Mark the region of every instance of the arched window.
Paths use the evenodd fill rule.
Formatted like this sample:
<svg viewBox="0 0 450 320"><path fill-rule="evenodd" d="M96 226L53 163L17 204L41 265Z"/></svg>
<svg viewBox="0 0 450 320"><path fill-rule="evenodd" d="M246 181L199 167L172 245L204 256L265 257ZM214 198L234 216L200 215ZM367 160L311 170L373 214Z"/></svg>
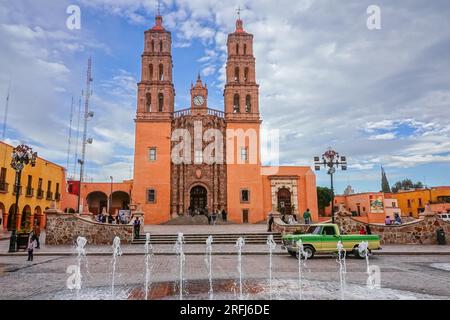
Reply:
<svg viewBox="0 0 450 320"><path fill-rule="evenodd" d="M244 55L248 54L247 53L247 46L248 45L244 44Z"/></svg>
<svg viewBox="0 0 450 320"><path fill-rule="evenodd" d="M248 95L246 97L246 108L245 106L246 113L250 113L251 111L251 97L252 96Z"/></svg>
<svg viewBox="0 0 450 320"><path fill-rule="evenodd" d="M164 42L160 41L160 52L163 52L163 43Z"/></svg>
<svg viewBox="0 0 450 320"><path fill-rule="evenodd" d="M150 64L149 67L149 80L153 80L153 64Z"/></svg>
<svg viewBox="0 0 450 320"><path fill-rule="evenodd" d="M233 109L233 113L240 113L240 98L238 94L235 94L234 96Z"/></svg>
<svg viewBox="0 0 450 320"><path fill-rule="evenodd" d="M151 51L154 52L155 48L155 44L153 39L151 42Z"/></svg>
<svg viewBox="0 0 450 320"><path fill-rule="evenodd" d="M235 73L234 78L235 82L239 82L239 69L237 66L235 69Z"/></svg>
<svg viewBox="0 0 450 320"><path fill-rule="evenodd" d="M164 97L163 93L160 93L158 97L158 106L159 112L162 112L163 111L164 101Z"/></svg>
<svg viewBox="0 0 450 320"><path fill-rule="evenodd" d="M165 80L164 79L163 64L160 64L159 67L159 80L161 81Z"/></svg>
<svg viewBox="0 0 450 320"><path fill-rule="evenodd" d="M248 81L249 69L247 66L244 71L244 82L247 82Z"/></svg>
<svg viewBox="0 0 450 320"><path fill-rule="evenodd" d="M148 93L146 95L146 112L151 112L151 95L152 94Z"/></svg>
<svg viewBox="0 0 450 320"><path fill-rule="evenodd" d="M236 55L240 54L239 53L239 44L236 44Z"/></svg>

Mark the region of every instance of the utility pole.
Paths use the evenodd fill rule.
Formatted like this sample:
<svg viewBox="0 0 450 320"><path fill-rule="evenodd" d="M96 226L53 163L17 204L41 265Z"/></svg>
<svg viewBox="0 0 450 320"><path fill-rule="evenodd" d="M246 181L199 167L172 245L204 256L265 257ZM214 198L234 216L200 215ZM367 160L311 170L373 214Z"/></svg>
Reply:
<svg viewBox="0 0 450 320"><path fill-rule="evenodd" d="M9 106L10 94L11 82L8 87L7 95L6 100L4 118L3 123L2 140L3 141L4 141L6 137L7 121L8 112Z"/></svg>
<svg viewBox="0 0 450 320"><path fill-rule="evenodd" d="M71 146L72 130L73 116L74 100L73 95L71 101L70 117L69 128L68 144L67 159L67 163L66 168L67 174L69 171L69 166L70 156Z"/></svg>
<svg viewBox="0 0 450 320"><path fill-rule="evenodd" d="M91 89L91 83L93 82L92 73L92 58L90 57L88 61L87 77L86 81L85 96L84 125L82 145L82 158L77 161L80 165L80 177L78 195L78 213L81 213L80 205L81 201L81 188L83 181L84 170L86 150L86 144L92 144L92 138L87 139L87 125L88 119L94 116L93 112L89 111L89 104L90 98L92 94Z"/></svg>

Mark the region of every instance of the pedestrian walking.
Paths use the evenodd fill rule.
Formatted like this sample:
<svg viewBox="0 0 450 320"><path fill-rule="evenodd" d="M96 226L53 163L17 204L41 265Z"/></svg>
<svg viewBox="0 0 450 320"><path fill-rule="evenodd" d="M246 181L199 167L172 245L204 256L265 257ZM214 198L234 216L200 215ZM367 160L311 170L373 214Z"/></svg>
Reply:
<svg viewBox="0 0 450 320"><path fill-rule="evenodd" d="M223 221L227 221L227 213L224 208L222 211L222 217Z"/></svg>
<svg viewBox="0 0 450 320"><path fill-rule="evenodd" d="M268 232L272 232L272 226L274 222L274 218L272 213L269 213L268 226Z"/></svg>
<svg viewBox="0 0 450 320"><path fill-rule="evenodd" d="M310 224L311 222L311 215L309 207L303 214L303 219L304 217L305 224Z"/></svg>
<svg viewBox="0 0 450 320"><path fill-rule="evenodd" d="M26 261L33 261L33 255L36 242L36 241L32 232L29 237L27 249L28 253L28 260Z"/></svg>
<svg viewBox="0 0 450 320"><path fill-rule="evenodd" d="M41 233L39 224L35 224L34 229L33 227L33 232L34 238L36 242L36 249L40 249L40 242L39 237L40 239L40 233Z"/></svg>
<svg viewBox="0 0 450 320"><path fill-rule="evenodd" d="M141 222L139 218L140 217L136 217L134 223L134 229L135 237L137 240L140 236L140 232Z"/></svg>

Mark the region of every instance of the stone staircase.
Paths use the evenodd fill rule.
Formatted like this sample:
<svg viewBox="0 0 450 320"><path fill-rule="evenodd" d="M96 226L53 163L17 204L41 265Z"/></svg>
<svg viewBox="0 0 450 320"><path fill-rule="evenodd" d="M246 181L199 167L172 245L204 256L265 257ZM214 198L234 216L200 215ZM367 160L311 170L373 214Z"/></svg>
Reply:
<svg viewBox="0 0 450 320"><path fill-rule="evenodd" d="M209 235L213 235L213 244L235 244L237 239L240 237L244 237L246 244L261 245L265 245L267 241L267 237L271 234L274 236L274 240L277 244L281 244L281 233L270 233L267 232L263 233L234 233L212 234L184 234L185 244L189 244L196 245L194 244L204 245ZM151 244L175 244L177 238L177 234L152 234L150 239ZM132 244L137 244L141 245L145 244L145 234L141 234L139 239L134 239Z"/></svg>

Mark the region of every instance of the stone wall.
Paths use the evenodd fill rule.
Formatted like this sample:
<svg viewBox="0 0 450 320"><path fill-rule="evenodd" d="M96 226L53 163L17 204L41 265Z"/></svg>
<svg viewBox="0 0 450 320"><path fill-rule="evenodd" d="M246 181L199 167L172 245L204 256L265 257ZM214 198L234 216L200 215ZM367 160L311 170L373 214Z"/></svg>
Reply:
<svg viewBox="0 0 450 320"><path fill-rule="evenodd" d="M383 224L368 224L352 218L350 213L342 210L336 214L335 221L340 227L341 233L352 234L358 234L361 227L369 226L372 234L380 235L381 244L437 244L437 236L436 231L442 228L446 235L447 243L450 243L450 223L437 218L436 215L431 213L422 215L420 219L412 222L408 222L401 225L391 225L387 226ZM274 220L273 231L283 233L290 233L299 232L304 233L308 225L298 224L290 225L284 223L277 215ZM330 223L330 220L325 223Z"/></svg>
<svg viewBox="0 0 450 320"><path fill-rule="evenodd" d="M133 225L115 225L98 223L74 214L67 214L51 209L46 212L47 217L46 240L46 245L70 245L74 244L78 236L82 236L86 238L89 244L97 245L104 244L112 244L114 237L117 236L121 239L121 242L126 244L131 243L133 236Z"/></svg>
<svg viewBox="0 0 450 320"><path fill-rule="evenodd" d="M360 222L348 216L344 213L341 212L336 214L336 223L340 226L341 232L349 234L359 233L359 230L363 227L369 226L372 234L380 235L381 243L384 244L437 244L437 230L443 228L448 242L449 241L448 237L450 234L450 223L444 221L438 218L434 215L424 215L419 219L413 222L408 222L401 225L368 224Z"/></svg>

